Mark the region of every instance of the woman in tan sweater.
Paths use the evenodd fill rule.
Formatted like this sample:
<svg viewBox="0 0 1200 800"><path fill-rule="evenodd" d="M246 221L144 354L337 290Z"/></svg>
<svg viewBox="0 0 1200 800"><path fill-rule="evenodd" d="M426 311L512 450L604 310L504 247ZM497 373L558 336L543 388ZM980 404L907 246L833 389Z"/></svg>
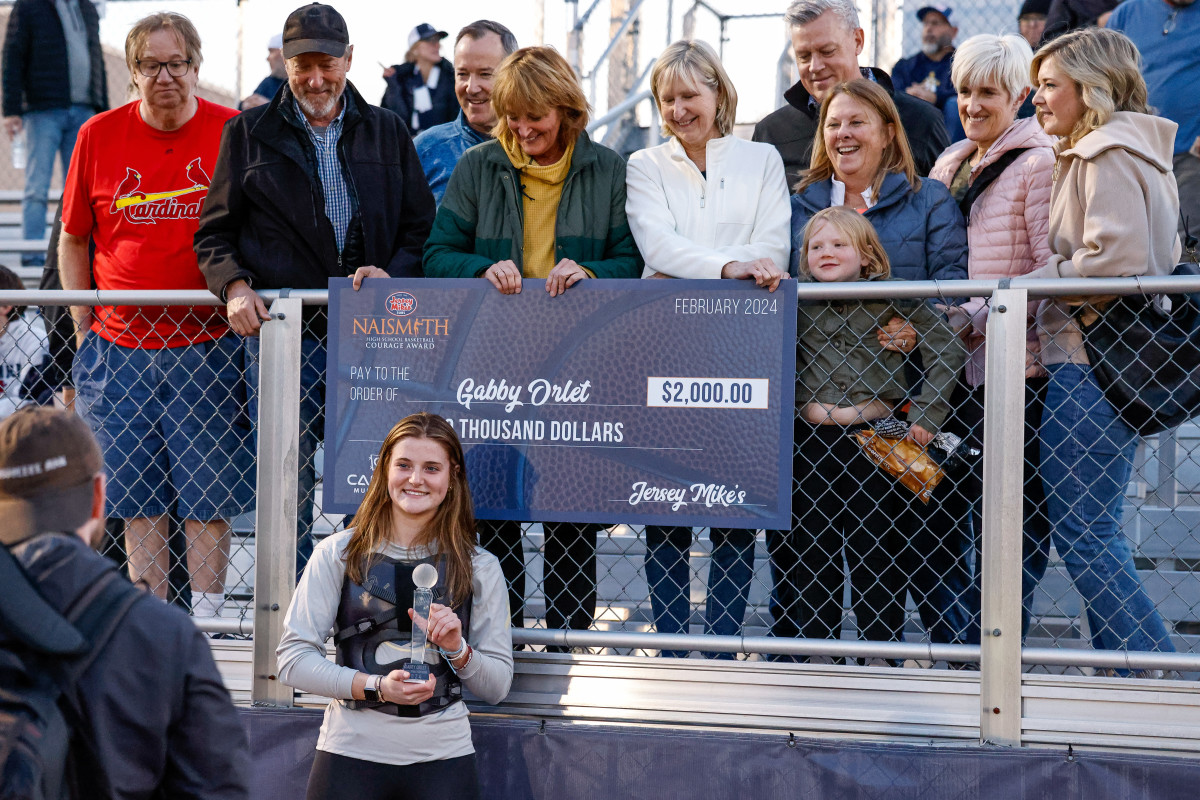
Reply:
<svg viewBox="0 0 1200 800"><path fill-rule="evenodd" d="M1176 231L1179 201L1171 169L1175 123L1151 115L1134 45L1122 34L1102 29L1084 29L1056 39L1038 51L1031 68L1038 90L1033 103L1045 132L1059 137L1048 235L1052 252L1046 264L1030 275L1051 278L1108 277L1170 274L1182 251ZM1064 298L1044 301L1037 312L1043 362L1050 376L1041 431L1042 468L1054 543L1086 605L1093 646L1099 649L1174 650L1165 626L1139 579L1120 524L1122 503L1136 446L1136 433L1121 420L1096 383L1071 306Z"/></svg>

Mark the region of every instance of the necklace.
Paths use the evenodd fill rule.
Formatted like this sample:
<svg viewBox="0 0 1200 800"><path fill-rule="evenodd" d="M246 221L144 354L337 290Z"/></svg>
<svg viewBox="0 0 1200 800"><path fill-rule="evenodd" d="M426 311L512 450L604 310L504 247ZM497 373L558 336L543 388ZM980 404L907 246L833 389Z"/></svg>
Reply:
<svg viewBox="0 0 1200 800"><path fill-rule="evenodd" d="M1165 36L1169 35L1175 28L1177 23L1176 18L1180 7L1172 5L1170 13L1164 24L1162 35Z"/></svg>

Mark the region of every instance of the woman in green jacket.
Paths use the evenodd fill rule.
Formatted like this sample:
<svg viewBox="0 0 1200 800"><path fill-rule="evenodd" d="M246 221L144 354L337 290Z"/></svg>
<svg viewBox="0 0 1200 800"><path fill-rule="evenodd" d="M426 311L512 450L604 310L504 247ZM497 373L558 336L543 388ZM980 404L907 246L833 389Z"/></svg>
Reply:
<svg viewBox="0 0 1200 800"><path fill-rule="evenodd" d="M524 278L545 279L545 289L553 298L585 278L639 278L643 264L626 219L625 161L615 152L590 140L584 129L588 121L588 102L570 65L551 47L517 49L498 68L490 99L499 121L493 131L496 140L468 149L453 171L424 252L425 276L440 278L484 277L504 294L520 293ZM596 600L596 538L600 526L545 522L544 587L547 629L588 629L594 619ZM510 521L479 522L480 544L499 558L508 584L513 627L523 627L524 569L520 524Z"/></svg>

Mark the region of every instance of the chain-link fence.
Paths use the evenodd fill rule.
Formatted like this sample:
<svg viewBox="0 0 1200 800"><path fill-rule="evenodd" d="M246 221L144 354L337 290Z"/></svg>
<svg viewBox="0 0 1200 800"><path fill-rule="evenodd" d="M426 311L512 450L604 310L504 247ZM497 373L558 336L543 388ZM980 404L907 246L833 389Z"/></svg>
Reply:
<svg viewBox="0 0 1200 800"><path fill-rule="evenodd" d="M802 292L793 465L793 525L789 531L480 522L481 543L502 561L515 627L824 640L980 645L986 448L1019 455L1023 468L1023 631L1026 646L1200 653L1200 505L1200 432L1192 422L1141 439L1122 423L1079 359L1081 340L1064 340L1055 358L1029 359L1024 391L1025 441L984 442L987 408L983 337L963 339L922 299L814 300ZM11 315L4 336L6 409L23 402L62 402L65 388L105 446L111 517L105 551L156 593L205 615L248 620L265 604L254 602L256 431L258 386L279 378L262 372L258 340L213 335L212 307L109 305L74 355L71 374L55 369L74 342L43 336L36 311ZM306 305L300 347L300 423L296 566L301 567L315 540L345 526L347 519L323 512L321 439L324 429L325 307ZM792 659L782 656L622 645L609 652ZM932 666L929 660L893 658L879 647L874 665ZM66 296L60 292L0 296L0 305ZM949 660L950 667L973 667L972 659ZM816 660L835 659L833 647Z"/></svg>

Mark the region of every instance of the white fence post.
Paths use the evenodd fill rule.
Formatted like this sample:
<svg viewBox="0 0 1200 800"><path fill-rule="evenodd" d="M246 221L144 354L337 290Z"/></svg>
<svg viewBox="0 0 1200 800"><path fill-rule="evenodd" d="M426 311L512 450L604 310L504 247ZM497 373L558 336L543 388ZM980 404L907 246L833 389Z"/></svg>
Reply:
<svg viewBox="0 0 1200 800"><path fill-rule="evenodd" d="M270 307L271 319L263 324L260 335L258 446L256 533L255 596L252 701L257 705L292 706L293 690L279 681L275 650L282 634L283 620L295 588L297 506L299 455L299 416L301 340L301 299L280 297Z"/></svg>
<svg viewBox="0 0 1200 800"><path fill-rule="evenodd" d="M980 742L1016 746L1021 744L1022 717L1021 686L1021 652L1024 420L1024 379L1027 321L1027 291L1001 288L993 294L986 332L986 354L985 411L983 443L981 672L980 693Z"/></svg>

